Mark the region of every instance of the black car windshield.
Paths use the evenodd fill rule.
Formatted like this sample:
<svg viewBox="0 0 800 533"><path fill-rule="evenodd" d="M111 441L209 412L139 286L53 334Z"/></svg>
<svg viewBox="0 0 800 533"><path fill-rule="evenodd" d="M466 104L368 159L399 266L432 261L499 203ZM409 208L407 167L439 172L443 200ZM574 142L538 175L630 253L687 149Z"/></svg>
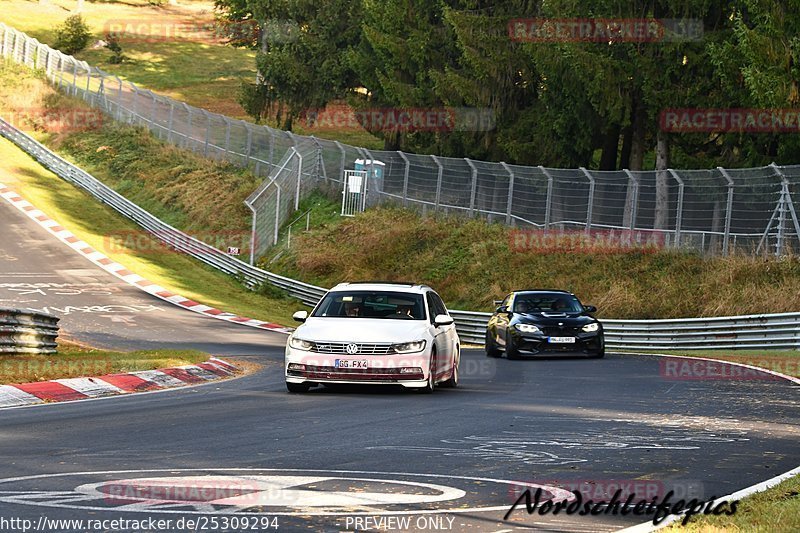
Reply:
<svg viewBox="0 0 800 533"><path fill-rule="evenodd" d="M530 293L516 295L514 299L513 311L517 313L579 313L583 311L583 307L577 298L572 295L561 293Z"/></svg>
<svg viewBox="0 0 800 533"><path fill-rule="evenodd" d="M425 320L425 310L422 294L394 292L356 291L338 291L328 293L314 311L312 317L369 318L410 320Z"/></svg>

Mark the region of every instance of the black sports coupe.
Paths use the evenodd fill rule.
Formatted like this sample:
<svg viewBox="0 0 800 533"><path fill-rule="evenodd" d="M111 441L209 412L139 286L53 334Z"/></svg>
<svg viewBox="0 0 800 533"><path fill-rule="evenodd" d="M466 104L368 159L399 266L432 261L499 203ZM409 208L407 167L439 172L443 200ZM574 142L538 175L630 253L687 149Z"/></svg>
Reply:
<svg viewBox="0 0 800 533"><path fill-rule="evenodd" d="M513 292L502 301L487 324L485 346L487 357L499 357L504 351L508 359L518 359L524 356L581 355L601 359L605 352L603 326L592 315L597 309L593 306L584 306L573 293L557 290L522 290Z"/></svg>

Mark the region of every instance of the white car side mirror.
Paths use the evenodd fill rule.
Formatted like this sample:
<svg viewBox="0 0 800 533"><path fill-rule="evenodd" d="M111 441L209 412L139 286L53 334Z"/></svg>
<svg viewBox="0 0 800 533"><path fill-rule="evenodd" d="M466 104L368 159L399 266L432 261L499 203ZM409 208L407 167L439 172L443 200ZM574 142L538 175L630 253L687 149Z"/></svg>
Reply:
<svg viewBox="0 0 800 533"><path fill-rule="evenodd" d="M434 321L434 325L438 327L442 326L446 326L454 323L453 318L445 314L435 315Z"/></svg>
<svg viewBox="0 0 800 533"><path fill-rule="evenodd" d="M308 312L303 310L304 311L298 311L293 314L292 317L295 321L302 323L305 322L308 317Z"/></svg>

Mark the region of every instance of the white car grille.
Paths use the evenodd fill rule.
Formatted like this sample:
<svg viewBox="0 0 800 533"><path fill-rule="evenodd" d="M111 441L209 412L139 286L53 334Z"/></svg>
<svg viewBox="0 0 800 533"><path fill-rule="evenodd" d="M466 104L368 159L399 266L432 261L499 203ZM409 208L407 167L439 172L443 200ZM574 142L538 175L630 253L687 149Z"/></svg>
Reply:
<svg viewBox="0 0 800 533"><path fill-rule="evenodd" d="M330 354L357 355L386 355L393 354L392 344L388 343L355 343L333 342L316 342L312 351L320 353ZM353 351L353 346L357 347L357 351ZM350 345L350 350L347 349Z"/></svg>

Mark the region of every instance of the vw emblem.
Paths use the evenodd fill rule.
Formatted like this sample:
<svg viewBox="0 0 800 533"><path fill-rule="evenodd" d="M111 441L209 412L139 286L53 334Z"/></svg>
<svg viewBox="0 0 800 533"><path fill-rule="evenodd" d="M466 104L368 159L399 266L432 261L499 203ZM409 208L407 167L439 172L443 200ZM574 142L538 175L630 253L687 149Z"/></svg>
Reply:
<svg viewBox="0 0 800 533"><path fill-rule="evenodd" d="M356 354L359 352L359 348L357 344L353 343L349 343L351 344L347 344L346 349L347 354L354 355L352 354Z"/></svg>

